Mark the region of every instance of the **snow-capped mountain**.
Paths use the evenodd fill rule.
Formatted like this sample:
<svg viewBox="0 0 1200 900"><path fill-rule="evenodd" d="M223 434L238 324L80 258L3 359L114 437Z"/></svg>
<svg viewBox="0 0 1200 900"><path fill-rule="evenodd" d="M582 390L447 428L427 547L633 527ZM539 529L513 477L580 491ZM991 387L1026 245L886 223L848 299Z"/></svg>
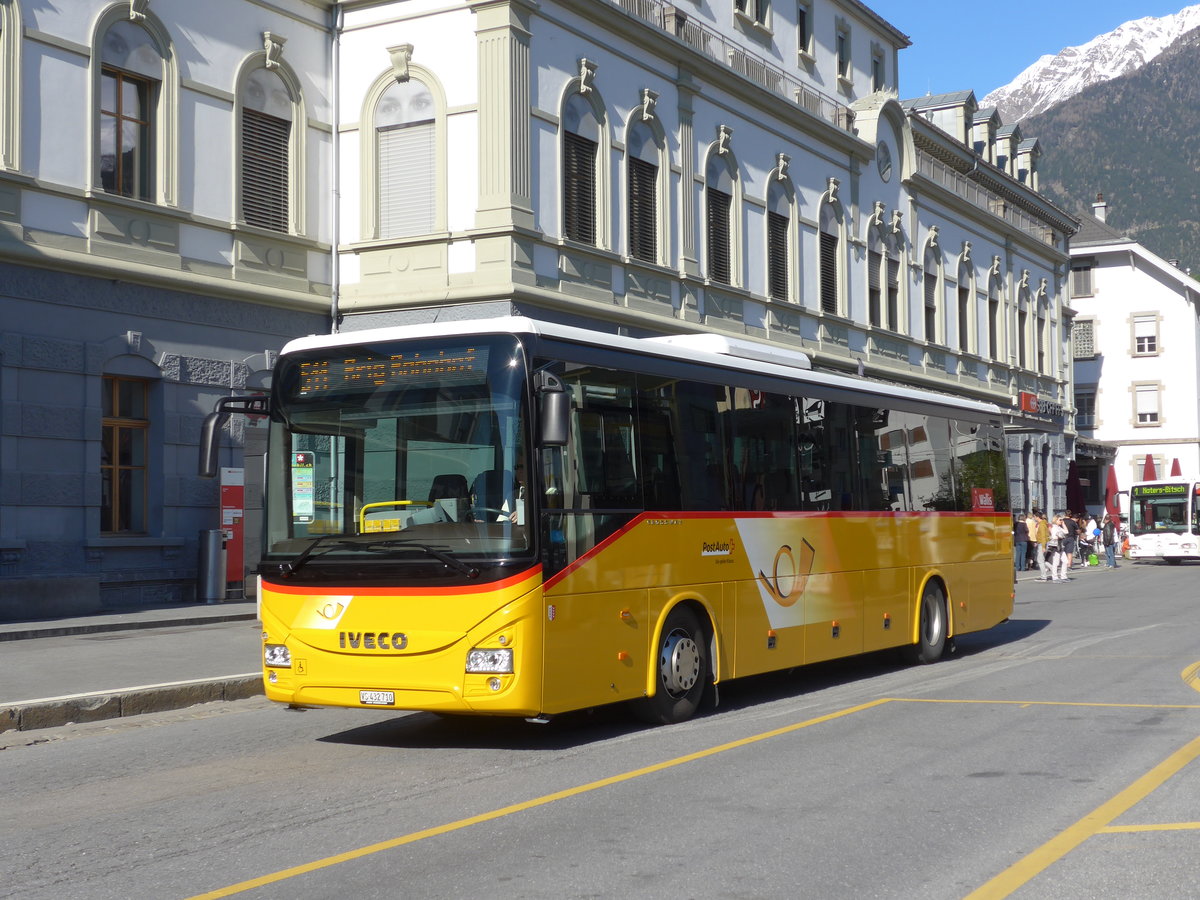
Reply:
<svg viewBox="0 0 1200 900"><path fill-rule="evenodd" d="M1086 87L1109 80L1137 69L1149 62L1185 33L1200 26L1200 4L1183 8L1179 13L1159 18L1147 17L1127 22L1111 32L1099 36L1080 46L1065 48L1056 55L1043 56L1020 74L1010 83L991 92L982 99L981 107L996 106L1005 122L1017 122L1043 111L1073 96Z"/></svg>

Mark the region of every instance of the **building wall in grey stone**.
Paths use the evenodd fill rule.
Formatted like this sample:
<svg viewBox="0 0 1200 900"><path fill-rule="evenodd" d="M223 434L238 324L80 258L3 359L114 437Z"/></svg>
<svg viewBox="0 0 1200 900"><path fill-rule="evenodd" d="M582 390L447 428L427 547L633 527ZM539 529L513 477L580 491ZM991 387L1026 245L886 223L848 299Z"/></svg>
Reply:
<svg viewBox="0 0 1200 900"><path fill-rule="evenodd" d="M0 363L0 619L194 600L199 531L219 527L218 482L196 476L197 448L201 424L217 400L260 380L269 357L291 337L330 330L327 316L8 264L0 264L0 303L4 311ZM151 379L148 527L146 535L104 535L100 523L101 386L106 373ZM223 441L221 465L241 466L245 422L234 418Z"/></svg>

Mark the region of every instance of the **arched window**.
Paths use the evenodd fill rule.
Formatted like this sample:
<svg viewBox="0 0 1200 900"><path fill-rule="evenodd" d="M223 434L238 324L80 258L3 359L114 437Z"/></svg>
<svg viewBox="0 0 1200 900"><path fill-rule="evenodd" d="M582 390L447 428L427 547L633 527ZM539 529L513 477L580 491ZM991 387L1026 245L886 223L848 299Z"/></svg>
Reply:
<svg viewBox="0 0 1200 900"><path fill-rule="evenodd" d="M279 74L264 68L257 68L250 71L244 81L241 92L240 218L248 224L283 232L290 230L292 212L291 195L292 188L291 165L293 134L294 103L292 93Z"/></svg>
<svg viewBox="0 0 1200 900"><path fill-rule="evenodd" d="M1028 330L1029 322L1028 297L1024 294L1019 298L1018 313L1017 341L1018 349L1018 366L1024 369L1027 365L1027 349L1029 342Z"/></svg>
<svg viewBox="0 0 1200 900"><path fill-rule="evenodd" d="M627 228L629 257L651 263L660 263L659 218L659 184L661 152L655 134L647 122L639 122L631 128L627 141Z"/></svg>
<svg viewBox="0 0 1200 900"><path fill-rule="evenodd" d="M988 290L988 350L989 358L993 360L999 360L1001 351L1000 342L1002 316L1001 291L1001 279L998 274L994 274L989 277Z"/></svg>
<svg viewBox="0 0 1200 900"><path fill-rule="evenodd" d="M115 534L146 534L149 529L148 524L150 405L151 380L106 374L102 380L102 435L100 447L101 501L101 532Z"/></svg>
<svg viewBox="0 0 1200 900"><path fill-rule="evenodd" d="M901 239L894 235L885 245L887 254L886 265L886 290L887 294L886 305L887 318L884 326L895 332L901 331L900 318L900 257Z"/></svg>
<svg viewBox="0 0 1200 900"><path fill-rule="evenodd" d="M924 260L923 275L923 304L924 338L926 342L937 343L938 337L939 303L938 304L940 260L936 249L931 246L926 249Z"/></svg>
<svg viewBox="0 0 1200 900"><path fill-rule="evenodd" d="M838 270L840 253L840 223L836 209L830 202L822 206L820 216L819 249L819 279L821 308L823 312L837 314L839 310Z"/></svg>
<svg viewBox="0 0 1200 900"><path fill-rule="evenodd" d="M973 272L969 261L965 260L959 264L957 291L957 318L959 351L966 353L971 351L971 300L973 289Z"/></svg>
<svg viewBox="0 0 1200 900"><path fill-rule="evenodd" d="M104 30L100 43L100 59L98 117L99 184L105 192L147 201L156 199L156 149L158 105L164 77L163 52L154 38L146 29L130 21L117 19Z"/></svg>
<svg viewBox="0 0 1200 900"><path fill-rule="evenodd" d="M767 199L767 294L771 299L790 300L790 274L791 214L792 208L790 184L786 181L772 176Z"/></svg>
<svg viewBox="0 0 1200 900"><path fill-rule="evenodd" d="M868 323L875 327L883 327L885 311L883 293L883 286L886 275L884 269L885 247L879 228L873 225L868 236L867 271L868 295Z"/></svg>
<svg viewBox="0 0 1200 900"><path fill-rule="evenodd" d="M562 120L563 130L562 161L562 230L564 238L590 245L597 245L597 169L602 128L600 120L592 106L582 95L575 93L567 99Z"/></svg>
<svg viewBox="0 0 1200 900"><path fill-rule="evenodd" d="M1047 302L1039 302L1037 306L1037 319L1035 324L1036 332L1036 353L1037 371L1041 373L1047 373L1046 347L1048 332Z"/></svg>
<svg viewBox="0 0 1200 900"><path fill-rule="evenodd" d="M421 79L411 77L403 82L392 81L379 97L374 110L374 121L376 142L377 192L376 228L379 238L392 238L426 234L437 229L438 181L436 115L437 106L430 86Z"/></svg>
<svg viewBox="0 0 1200 900"><path fill-rule="evenodd" d="M733 252L732 243L733 225L734 173L726 155L715 152L710 155L706 168L705 185L705 202L706 214L705 223L707 276L711 281L728 285L733 284Z"/></svg>

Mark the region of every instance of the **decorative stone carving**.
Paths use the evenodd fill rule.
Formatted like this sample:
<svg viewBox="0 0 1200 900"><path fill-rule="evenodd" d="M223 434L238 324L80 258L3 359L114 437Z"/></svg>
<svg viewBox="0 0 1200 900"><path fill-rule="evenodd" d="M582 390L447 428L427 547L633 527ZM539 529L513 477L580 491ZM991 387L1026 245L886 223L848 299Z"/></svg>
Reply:
<svg viewBox="0 0 1200 900"><path fill-rule="evenodd" d="M595 74L597 70L597 63L586 58L580 58L579 63L579 76L580 80L579 91L580 94L588 94L594 87Z"/></svg>
<svg viewBox="0 0 1200 900"><path fill-rule="evenodd" d="M129 20L136 21L144 20L146 16L146 11L149 5L149 0L129 0Z"/></svg>
<svg viewBox="0 0 1200 900"><path fill-rule="evenodd" d="M789 178L790 156L781 152L776 155L776 178L780 181L785 181Z"/></svg>
<svg viewBox="0 0 1200 900"><path fill-rule="evenodd" d="M399 83L405 83L410 79L409 66L414 48L412 44L403 44L387 48L390 57L394 79Z"/></svg>
<svg viewBox="0 0 1200 900"><path fill-rule="evenodd" d="M659 97L658 93L645 87L641 92L641 119L644 121L650 121L656 117L655 107Z"/></svg>
<svg viewBox="0 0 1200 900"><path fill-rule="evenodd" d="M883 227L884 214L886 207L884 201L874 201L873 208L869 220L870 226Z"/></svg>
<svg viewBox="0 0 1200 900"><path fill-rule="evenodd" d="M263 47L266 55L265 68L271 69L279 66L283 50L283 46L287 39L282 36L269 31L262 32L263 42Z"/></svg>
<svg viewBox="0 0 1200 900"><path fill-rule="evenodd" d="M733 133L733 129L726 125L719 125L718 129L716 150L719 155L724 155L728 153L730 149L730 141Z"/></svg>

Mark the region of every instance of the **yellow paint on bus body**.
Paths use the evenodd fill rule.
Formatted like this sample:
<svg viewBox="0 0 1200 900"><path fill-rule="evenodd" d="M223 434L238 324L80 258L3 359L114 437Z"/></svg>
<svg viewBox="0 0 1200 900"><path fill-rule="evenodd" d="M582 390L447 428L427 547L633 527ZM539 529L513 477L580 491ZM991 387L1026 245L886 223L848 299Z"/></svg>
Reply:
<svg viewBox="0 0 1200 900"><path fill-rule="evenodd" d="M360 691L394 691L396 708L465 713L518 715L553 714L647 695L656 689L656 643L667 615L679 603L691 604L711 625L715 678L727 679L915 643L921 592L931 579L945 584L950 635L989 628L1009 618L1012 610L1011 536L1008 517L928 513L779 513L733 517L727 514L643 514L544 583L537 566L498 585L453 589L355 589L315 591L266 583L263 588L263 620L268 642L289 646L293 668L267 669L266 696L297 705L360 705ZM465 675L467 651L477 647L512 649L513 675Z"/></svg>

